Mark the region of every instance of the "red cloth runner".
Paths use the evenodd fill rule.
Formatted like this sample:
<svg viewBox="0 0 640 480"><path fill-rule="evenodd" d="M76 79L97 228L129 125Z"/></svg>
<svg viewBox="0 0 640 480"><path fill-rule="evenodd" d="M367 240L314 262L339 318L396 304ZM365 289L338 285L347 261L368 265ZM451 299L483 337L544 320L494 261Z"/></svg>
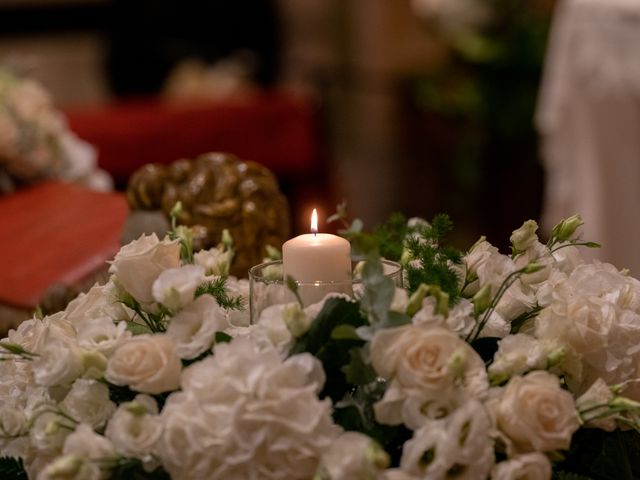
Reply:
<svg viewBox="0 0 640 480"><path fill-rule="evenodd" d="M56 283L75 284L105 265L119 250L121 232L128 213L125 195L118 193L100 193L75 185L52 182L46 182L0 198L0 302L14 306L32 308L38 304L49 287Z"/></svg>

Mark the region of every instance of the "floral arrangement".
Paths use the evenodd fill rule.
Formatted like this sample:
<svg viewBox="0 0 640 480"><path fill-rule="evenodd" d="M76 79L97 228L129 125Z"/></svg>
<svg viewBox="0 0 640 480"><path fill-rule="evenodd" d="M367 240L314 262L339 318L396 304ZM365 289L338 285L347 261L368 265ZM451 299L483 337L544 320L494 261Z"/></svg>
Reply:
<svg viewBox="0 0 640 480"><path fill-rule="evenodd" d="M227 234L216 248L193 253L190 230L175 226L165 239L145 235L122 248L110 265L111 279L75 299L62 313L27 320L0 342L0 478L51 479L231 479L400 480L423 479L562 479L637 478L640 454L640 282L609 264L584 261L578 248L596 246L577 238L580 217L567 218L555 227L546 245L538 241L536 223L530 220L513 232L511 255L502 254L483 237L464 254L442 244L451 224L444 215L429 222L397 216L371 234L361 232L361 222L355 221L342 233L350 239L362 286L355 299L332 293L320 303L304 307L297 303L269 306L252 325L246 307L249 282L228 276L234 244ZM399 288L382 272L381 256L399 259L406 268L405 288Z"/></svg>
<svg viewBox="0 0 640 480"><path fill-rule="evenodd" d="M107 173L96 169L96 154L93 147L79 139L69 130L61 113L55 108L48 92L41 84L30 78L21 76L9 68L0 66L0 193L10 191L16 186L47 179L56 179L70 181L82 180L92 186L102 189L111 189L111 180Z"/></svg>

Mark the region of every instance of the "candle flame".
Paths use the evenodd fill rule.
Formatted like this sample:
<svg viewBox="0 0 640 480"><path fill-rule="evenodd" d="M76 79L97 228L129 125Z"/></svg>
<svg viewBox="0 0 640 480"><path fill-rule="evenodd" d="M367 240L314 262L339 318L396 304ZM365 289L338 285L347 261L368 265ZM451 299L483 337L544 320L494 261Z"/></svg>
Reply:
<svg viewBox="0 0 640 480"><path fill-rule="evenodd" d="M311 217L311 232L315 234L317 234L318 230L318 223L317 212L315 208L314 207Z"/></svg>

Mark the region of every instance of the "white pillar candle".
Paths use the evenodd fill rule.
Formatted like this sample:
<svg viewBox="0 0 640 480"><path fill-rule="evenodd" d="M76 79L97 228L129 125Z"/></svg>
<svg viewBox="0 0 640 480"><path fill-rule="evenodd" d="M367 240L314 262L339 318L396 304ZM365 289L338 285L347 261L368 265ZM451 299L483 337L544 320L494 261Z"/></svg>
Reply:
<svg viewBox="0 0 640 480"><path fill-rule="evenodd" d="M311 233L298 236L285 242L283 246L283 268L285 277L290 276L301 284L300 293L305 305L321 300L324 295L332 290L344 293L351 293L351 283L352 279L351 266L350 245L347 240L337 235L317 233L317 214L315 208L312 217Z"/></svg>

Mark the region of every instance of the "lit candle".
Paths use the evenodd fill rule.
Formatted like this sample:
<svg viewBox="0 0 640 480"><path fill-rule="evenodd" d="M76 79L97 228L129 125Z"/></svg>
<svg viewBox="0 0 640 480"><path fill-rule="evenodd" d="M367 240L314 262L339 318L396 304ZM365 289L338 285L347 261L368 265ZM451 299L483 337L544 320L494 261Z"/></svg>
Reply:
<svg viewBox="0 0 640 480"><path fill-rule="evenodd" d="M330 234L318 233L317 220L317 213L314 208L312 215L311 224L311 233L298 236L285 242L283 246L283 265L284 275L293 277L296 281L302 284L315 284L300 289L300 294L305 305L321 300L324 295L331 291L336 291L349 294L351 290L351 284L352 278L351 269L350 244L345 238Z"/></svg>

